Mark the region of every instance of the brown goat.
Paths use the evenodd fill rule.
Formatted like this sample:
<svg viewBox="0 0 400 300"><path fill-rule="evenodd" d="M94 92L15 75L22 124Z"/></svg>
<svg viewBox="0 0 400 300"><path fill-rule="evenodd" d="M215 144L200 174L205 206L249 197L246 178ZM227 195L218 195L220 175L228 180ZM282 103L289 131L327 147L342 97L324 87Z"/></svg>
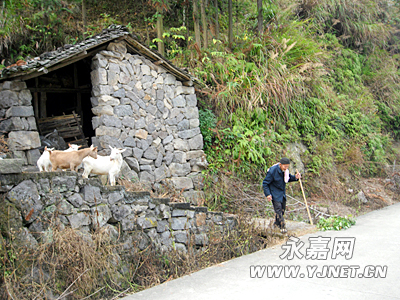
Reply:
<svg viewBox="0 0 400 300"><path fill-rule="evenodd" d="M97 159L97 147L90 146L92 147L70 152L59 151L55 150L50 152L50 160L52 164L52 171L54 172L57 168L66 169L70 168L72 172L73 171L77 171L77 167L82 163L83 157L90 156Z"/></svg>

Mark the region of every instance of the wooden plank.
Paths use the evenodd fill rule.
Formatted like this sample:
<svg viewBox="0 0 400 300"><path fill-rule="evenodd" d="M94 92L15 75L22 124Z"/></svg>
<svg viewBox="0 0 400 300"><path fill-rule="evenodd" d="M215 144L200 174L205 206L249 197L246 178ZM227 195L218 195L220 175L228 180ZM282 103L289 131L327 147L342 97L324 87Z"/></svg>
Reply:
<svg viewBox="0 0 400 300"><path fill-rule="evenodd" d="M46 118L47 116L47 109L46 105L47 99L47 94L45 92L41 92L43 93L40 93L40 118Z"/></svg>
<svg viewBox="0 0 400 300"><path fill-rule="evenodd" d="M81 93L79 90L76 94L77 104L76 108L78 115L82 116L83 119L82 109L82 105L81 101L82 97L81 98ZM74 88L79 88L79 84L78 71L76 63L72 66L74 66ZM75 114L74 115L75 117Z"/></svg>
<svg viewBox="0 0 400 300"><path fill-rule="evenodd" d="M82 139L85 140L86 146L88 146L87 142L86 141L84 133L80 124L74 111L73 112L74 117L78 124L79 130L80 130Z"/></svg>
<svg viewBox="0 0 400 300"><path fill-rule="evenodd" d="M65 88L45 87L30 87L32 88L27 88L32 92L30 93L38 92L57 93L91 93L91 89L89 88Z"/></svg>
<svg viewBox="0 0 400 300"><path fill-rule="evenodd" d="M42 132L42 136L52 132L56 129L58 133L67 143L72 142L76 144L81 145L88 146L87 142L80 124L81 124L81 117L74 112L73 114L46 118L38 120L38 125Z"/></svg>

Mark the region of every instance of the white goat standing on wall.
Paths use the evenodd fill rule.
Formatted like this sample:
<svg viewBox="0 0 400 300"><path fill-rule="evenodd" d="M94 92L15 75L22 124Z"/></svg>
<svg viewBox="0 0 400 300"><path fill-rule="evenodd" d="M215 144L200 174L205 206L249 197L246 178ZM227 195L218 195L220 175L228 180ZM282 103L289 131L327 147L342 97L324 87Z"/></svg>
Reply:
<svg viewBox="0 0 400 300"><path fill-rule="evenodd" d="M50 151L52 151L55 149L53 148L47 148L47 146L46 146L40 158L38 159L37 164L38 167L40 172L47 171L45 172L50 172L52 168L52 165L50 161Z"/></svg>
<svg viewBox="0 0 400 300"><path fill-rule="evenodd" d="M110 181L111 186L114 186L116 181L116 177L119 173L122 165L123 159L121 154L127 149L120 149L109 146L111 148L111 152L110 156L102 156L98 155L96 159L89 157L84 158L82 162L84 167L83 178L88 178L88 175L91 173L99 175L108 175L109 183Z"/></svg>

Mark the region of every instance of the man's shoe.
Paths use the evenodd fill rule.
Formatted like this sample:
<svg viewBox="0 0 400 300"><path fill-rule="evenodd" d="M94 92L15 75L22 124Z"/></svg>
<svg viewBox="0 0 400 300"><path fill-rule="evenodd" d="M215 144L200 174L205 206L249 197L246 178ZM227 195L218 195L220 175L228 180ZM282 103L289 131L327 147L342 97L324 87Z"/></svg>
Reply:
<svg viewBox="0 0 400 300"><path fill-rule="evenodd" d="M285 228L283 228L279 231L283 234L287 233L287 229Z"/></svg>

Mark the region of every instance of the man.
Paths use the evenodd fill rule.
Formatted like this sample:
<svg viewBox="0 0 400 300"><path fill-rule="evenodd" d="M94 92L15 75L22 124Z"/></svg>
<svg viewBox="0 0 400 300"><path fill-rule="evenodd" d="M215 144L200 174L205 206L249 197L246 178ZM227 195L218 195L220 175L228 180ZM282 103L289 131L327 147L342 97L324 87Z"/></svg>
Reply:
<svg viewBox="0 0 400 300"><path fill-rule="evenodd" d="M268 200L272 202L276 215L275 216L275 221L274 225L280 228L281 233L287 233L283 216L286 208L286 183L293 181L297 181L301 176L300 172L295 175L290 174L288 169L290 164L290 160L284 157L276 164L269 169L268 168L267 174L263 182L263 187L264 193Z"/></svg>

